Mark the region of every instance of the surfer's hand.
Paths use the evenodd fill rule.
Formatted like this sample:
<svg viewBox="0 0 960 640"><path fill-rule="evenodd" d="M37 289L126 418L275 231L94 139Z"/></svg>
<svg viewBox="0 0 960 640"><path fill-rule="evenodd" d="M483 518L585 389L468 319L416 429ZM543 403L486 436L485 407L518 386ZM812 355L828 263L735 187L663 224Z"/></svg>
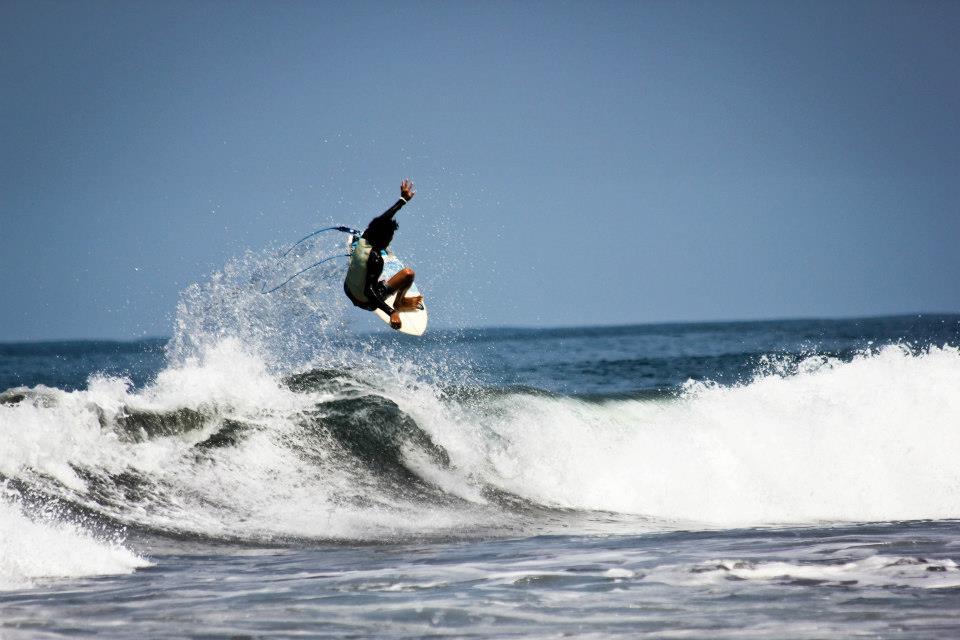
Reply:
<svg viewBox="0 0 960 640"><path fill-rule="evenodd" d="M399 311L394 311L390 317L390 326L394 329L400 329L402 324L400 317Z"/></svg>
<svg viewBox="0 0 960 640"><path fill-rule="evenodd" d="M409 179L403 179L400 187L401 193L401 197L408 201L413 198L416 193L414 185Z"/></svg>

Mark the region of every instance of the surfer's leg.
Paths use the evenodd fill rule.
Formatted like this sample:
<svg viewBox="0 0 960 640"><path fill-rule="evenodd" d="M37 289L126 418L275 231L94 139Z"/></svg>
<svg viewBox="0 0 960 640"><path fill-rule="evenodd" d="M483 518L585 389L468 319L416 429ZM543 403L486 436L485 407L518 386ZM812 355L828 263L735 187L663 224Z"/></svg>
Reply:
<svg viewBox="0 0 960 640"><path fill-rule="evenodd" d="M415 275L413 270L409 268L404 268L399 271L390 278L386 283L389 288L393 291L400 293L401 290L406 291L413 283Z"/></svg>
<svg viewBox="0 0 960 640"><path fill-rule="evenodd" d="M416 309L422 302L422 296L405 297L407 292L414 282L415 274L413 270L408 268L404 268L387 281L386 286L392 291L396 291L397 294L394 305L397 310L402 311L410 311Z"/></svg>

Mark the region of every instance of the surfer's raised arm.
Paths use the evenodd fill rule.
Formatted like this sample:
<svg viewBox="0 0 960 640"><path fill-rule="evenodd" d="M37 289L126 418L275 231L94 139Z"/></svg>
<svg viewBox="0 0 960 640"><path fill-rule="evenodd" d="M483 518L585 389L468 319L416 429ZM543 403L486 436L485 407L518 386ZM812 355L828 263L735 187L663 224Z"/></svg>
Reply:
<svg viewBox="0 0 960 640"><path fill-rule="evenodd" d="M408 179L404 179L401 184L400 190L401 194L399 199L387 210L379 216L369 223L372 225L376 223L382 224L385 220L391 220L396 213L410 200L414 197L416 192L413 183Z"/></svg>

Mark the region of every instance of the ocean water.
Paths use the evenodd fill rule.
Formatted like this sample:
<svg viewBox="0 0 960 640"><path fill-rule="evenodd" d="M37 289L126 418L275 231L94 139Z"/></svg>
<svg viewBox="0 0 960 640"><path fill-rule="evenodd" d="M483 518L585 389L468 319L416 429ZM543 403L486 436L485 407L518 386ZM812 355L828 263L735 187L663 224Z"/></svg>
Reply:
<svg viewBox="0 0 960 640"><path fill-rule="evenodd" d="M610 328L445 330L414 339L384 330L364 336L351 330L352 314L320 275L267 298L259 294L261 263L249 256L183 293L170 340L0 344L0 638L110 637L386 637L927 638L960 636L960 316L649 325Z"/></svg>

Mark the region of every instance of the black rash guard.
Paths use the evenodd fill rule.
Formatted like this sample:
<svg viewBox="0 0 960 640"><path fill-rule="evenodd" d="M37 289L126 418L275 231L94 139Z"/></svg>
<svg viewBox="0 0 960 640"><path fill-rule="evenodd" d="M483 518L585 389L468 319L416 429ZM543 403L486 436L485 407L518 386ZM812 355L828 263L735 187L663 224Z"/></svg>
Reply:
<svg viewBox="0 0 960 640"><path fill-rule="evenodd" d="M364 295L368 302L364 304L357 301L345 287L347 295L355 305L360 306L369 310L380 309L389 316L395 311L384 301L392 292L386 284L379 281L385 263L378 250L372 249L369 254L366 267L366 276L364 286ZM367 228L379 221L386 221L391 219L407 202L401 197L389 209L369 223ZM366 238L366 229L362 235Z"/></svg>

